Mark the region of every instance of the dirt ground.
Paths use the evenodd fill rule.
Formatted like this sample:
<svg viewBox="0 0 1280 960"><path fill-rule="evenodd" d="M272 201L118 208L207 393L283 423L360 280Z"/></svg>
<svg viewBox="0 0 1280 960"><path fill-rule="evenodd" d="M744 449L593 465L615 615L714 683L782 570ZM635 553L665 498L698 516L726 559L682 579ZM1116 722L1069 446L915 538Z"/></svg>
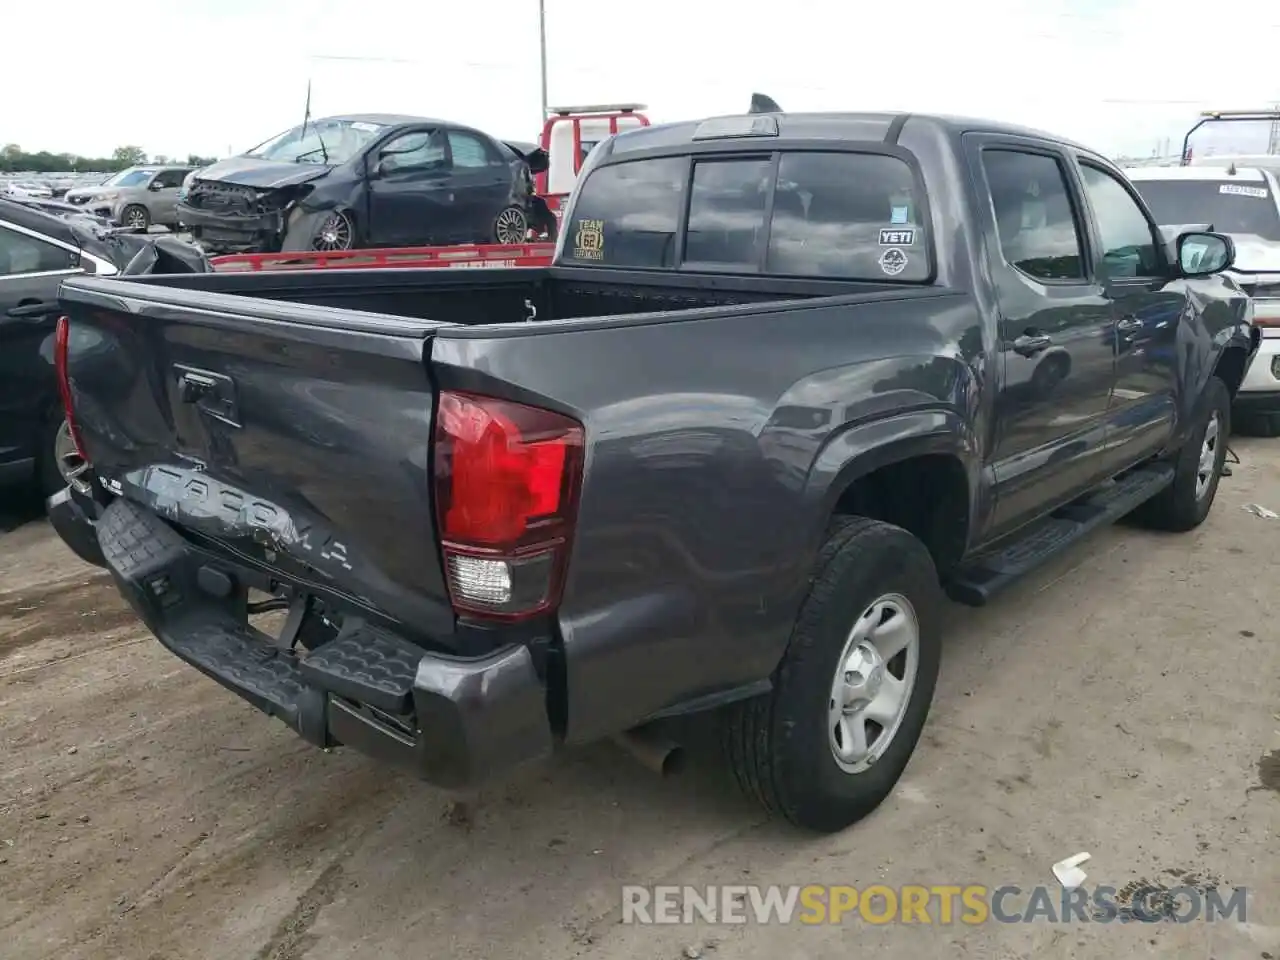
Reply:
<svg viewBox="0 0 1280 960"><path fill-rule="evenodd" d="M1280 656L1272 623L1280 519L1261 519L1243 508L1253 502L1280 511L1280 441L1236 441L1243 462L1223 484L1210 522L1190 536L1157 536L1121 527L1102 532L986 610L957 608L934 711L924 740L895 795L872 817L841 835L813 838L766 819L729 789L712 763L696 760L685 775L662 781L608 744L572 753L485 791L465 804L350 752L319 753L164 651L136 625L104 575L77 562L41 520L11 521L0 545L0 957L111 960L421 958L680 958L972 958L1280 957ZM1087 850L1089 882L1121 887L1139 879L1173 886L1189 873L1250 889L1247 923L924 926L634 926L620 923L622 884L1053 884L1052 862Z"/></svg>

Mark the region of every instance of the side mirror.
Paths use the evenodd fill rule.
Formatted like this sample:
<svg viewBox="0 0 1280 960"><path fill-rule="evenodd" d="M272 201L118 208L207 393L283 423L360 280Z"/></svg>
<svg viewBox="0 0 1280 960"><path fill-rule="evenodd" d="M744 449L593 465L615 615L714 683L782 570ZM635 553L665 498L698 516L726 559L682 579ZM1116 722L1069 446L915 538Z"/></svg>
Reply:
<svg viewBox="0 0 1280 960"><path fill-rule="evenodd" d="M148 185L148 191L157 192L164 189L164 185L157 180L153 180Z"/></svg>
<svg viewBox="0 0 1280 960"><path fill-rule="evenodd" d="M1178 265L1181 276L1189 278L1209 276L1230 268L1235 263L1236 253L1234 243L1230 237L1220 234L1208 232L1185 232L1178 236L1176 245Z"/></svg>

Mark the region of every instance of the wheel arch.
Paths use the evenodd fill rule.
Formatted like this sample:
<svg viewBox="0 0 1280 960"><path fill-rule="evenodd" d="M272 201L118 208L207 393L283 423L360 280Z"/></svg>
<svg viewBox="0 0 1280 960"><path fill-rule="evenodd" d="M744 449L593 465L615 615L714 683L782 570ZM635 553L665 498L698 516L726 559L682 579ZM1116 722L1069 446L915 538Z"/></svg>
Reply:
<svg viewBox="0 0 1280 960"><path fill-rule="evenodd" d="M904 527L924 542L941 572L955 566L967 551L977 522L981 466L970 428L955 410L935 409L912 412L851 427L834 436L822 450L810 479L820 487L818 515L820 522L810 534L816 551L833 519L860 515Z"/></svg>
<svg viewBox="0 0 1280 960"><path fill-rule="evenodd" d="M1221 352L1213 368L1213 375L1223 380L1233 401L1242 384L1250 363L1250 351L1242 344L1231 343L1227 345Z"/></svg>

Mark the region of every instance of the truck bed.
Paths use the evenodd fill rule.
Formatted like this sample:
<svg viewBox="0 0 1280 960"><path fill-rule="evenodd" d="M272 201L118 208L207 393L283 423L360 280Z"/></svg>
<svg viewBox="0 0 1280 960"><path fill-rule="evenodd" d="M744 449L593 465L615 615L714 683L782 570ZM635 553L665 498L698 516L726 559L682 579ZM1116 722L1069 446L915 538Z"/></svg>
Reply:
<svg viewBox="0 0 1280 960"><path fill-rule="evenodd" d="M60 303L69 320L68 389L85 452L122 518L117 539L128 540L134 523L163 522L172 551L195 576L203 563L239 583L298 591L427 651L468 658L494 656L515 637L548 657L541 669L553 726L571 741L588 740L671 704L671 670L697 695L767 676L805 577L789 563L817 533L797 521L806 469L830 422L876 416L889 390L937 421L950 395L928 396L913 384L923 344L957 342L974 321L968 295L943 287L632 274L552 268L472 271L408 270L179 275L143 280L80 278L64 283ZM547 411L583 425L585 472L562 603L553 616L500 629L457 613L438 516L440 397L479 396ZM885 359L854 368L832 350L848 343L852 323ZM619 610L613 586L622 581L634 597ZM180 644L181 624L154 628ZM620 642L617 631L658 643ZM667 662L661 671L644 668L656 655ZM839 407L814 406L814 391Z"/></svg>
<svg viewBox="0 0 1280 960"><path fill-rule="evenodd" d="M149 286L188 291L194 295L232 295L472 326L683 311L722 306L803 300L823 296L874 296L891 290L898 295L912 292L895 285L744 277L685 276L610 271L610 279L602 280L598 270L553 267L470 270L421 270L389 269L188 274L146 277L138 281ZM217 302L187 298L183 303Z"/></svg>

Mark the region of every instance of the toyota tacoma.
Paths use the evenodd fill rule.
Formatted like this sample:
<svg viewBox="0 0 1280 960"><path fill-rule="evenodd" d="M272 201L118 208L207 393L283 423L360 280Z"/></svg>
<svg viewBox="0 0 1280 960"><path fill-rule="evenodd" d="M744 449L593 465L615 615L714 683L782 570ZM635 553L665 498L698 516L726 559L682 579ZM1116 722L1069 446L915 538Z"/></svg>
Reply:
<svg viewBox="0 0 1280 960"><path fill-rule="evenodd" d="M92 495L65 490L49 505L55 526L79 556L108 569L128 603L167 649L320 747L350 746L457 789L571 745L650 728L657 717L713 715L737 778L764 806L809 829L836 831L866 815L893 791L926 723L942 653L947 598L976 606L1099 526L1124 517L1163 530L1188 531L1206 520L1222 473L1233 397L1257 345L1249 298L1223 273L1234 263L1231 238L1201 230L1164 240L1131 183L1101 154L1051 135L984 121L914 115L765 113L624 131L593 151L569 201L552 266L477 272L392 269L67 279L56 360L74 437L96 477ZM269 632L256 615L273 608L284 624Z"/></svg>

